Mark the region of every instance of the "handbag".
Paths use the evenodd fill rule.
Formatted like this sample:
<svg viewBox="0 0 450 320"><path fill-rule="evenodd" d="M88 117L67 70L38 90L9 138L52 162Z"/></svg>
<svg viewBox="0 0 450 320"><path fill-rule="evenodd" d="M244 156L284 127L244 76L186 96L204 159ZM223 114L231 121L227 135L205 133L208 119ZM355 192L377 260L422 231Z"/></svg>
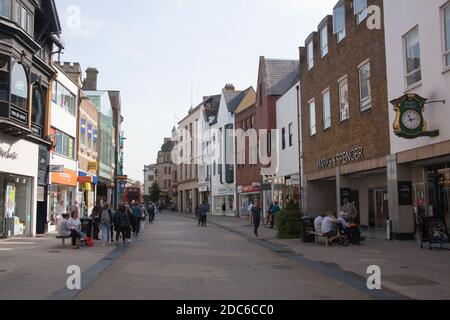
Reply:
<svg viewBox="0 0 450 320"><path fill-rule="evenodd" d="M85 241L87 247L92 247L94 246L94 242L92 238L88 237L87 238L86 236Z"/></svg>

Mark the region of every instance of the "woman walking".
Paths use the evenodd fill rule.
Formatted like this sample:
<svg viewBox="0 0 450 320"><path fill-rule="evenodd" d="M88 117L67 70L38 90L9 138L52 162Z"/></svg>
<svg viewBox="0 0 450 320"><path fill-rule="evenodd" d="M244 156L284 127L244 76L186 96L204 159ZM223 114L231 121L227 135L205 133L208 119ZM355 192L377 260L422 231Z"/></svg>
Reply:
<svg viewBox="0 0 450 320"><path fill-rule="evenodd" d="M252 209L252 217L254 228L254 233L256 237L259 237L258 230L260 225L261 219L261 210L259 207L259 203L257 202L255 202Z"/></svg>
<svg viewBox="0 0 450 320"><path fill-rule="evenodd" d="M122 236L123 242L123 244L125 244L127 239L130 227L130 221L127 213L127 209L125 205L120 205L119 209L114 218L114 222L116 229L116 242L118 246L120 236Z"/></svg>
<svg viewBox="0 0 450 320"><path fill-rule="evenodd" d="M100 221L101 223L102 241L103 242L102 247L106 247L105 246L110 244L111 240L111 216L109 207L108 203L105 203L101 216Z"/></svg>

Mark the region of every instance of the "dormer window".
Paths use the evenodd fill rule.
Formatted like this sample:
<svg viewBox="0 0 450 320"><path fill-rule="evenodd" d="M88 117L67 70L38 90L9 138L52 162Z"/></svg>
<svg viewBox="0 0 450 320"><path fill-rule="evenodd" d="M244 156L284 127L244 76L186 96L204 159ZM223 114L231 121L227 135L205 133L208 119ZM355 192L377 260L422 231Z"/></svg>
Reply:
<svg viewBox="0 0 450 320"><path fill-rule="evenodd" d="M314 64L314 53L313 44L313 40L310 40L307 44L307 66L308 70L311 70L313 68Z"/></svg>
<svg viewBox="0 0 450 320"><path fill-rule="evenodd" d="M367 18L368 14L367 9L367 0L354 0L354 11L356 18L356 20L358 25Z"/></svg>
<svg viewBox="0 0 450 320"><path fill-rule="evenodd" d="M30 35L34 34L33 33L33 19L32 15L20 2L16 0L14 8L14 20L24 31Z"/></svg>
<svg viewBox="0 0 450 320"><path fill-rule="evenodd" d="M346 36L345 19L345 8L343 4L334 9L333 14L333 33L337 35L337 41L338 43L342 41L345 37Z"/></svg>

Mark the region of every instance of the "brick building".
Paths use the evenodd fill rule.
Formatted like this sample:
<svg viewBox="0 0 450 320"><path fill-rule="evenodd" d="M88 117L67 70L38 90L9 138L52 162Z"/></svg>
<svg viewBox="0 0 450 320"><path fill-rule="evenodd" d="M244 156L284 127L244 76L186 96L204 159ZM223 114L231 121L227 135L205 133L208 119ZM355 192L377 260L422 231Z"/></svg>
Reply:
<svg viewBox="0 0 450 320"><path fill-rule="evenodd" d="M176 177L176 167L172 160L171 154L174 147L174 143L171 138L165 138L161 149L158 153L158 155L155 173L156 181L159 186L161 190L161 200L164 206L168 208L176 202L173 198L174 193L173 189L175 185Z"/></svg>
<svg viewBox="0 0 450 320"><path fill-rule="evenodd" d="M258 147L258 154L272 156L272 149L276 151L276 139L272 134L272 130L276 130L277 126L276 117L276 102L282 96L298 82L299 74L299 60L268 59L264 57L260 57L258 76L257 89L255 119L255 129L258 133L259 138ZM264 190L260 195L264 211L266 212L271 201L273 200L272 190L284 187L275 185L273 179L276 175L276 168L268 170L259 164L260 172L260 182L264 182L262 185ZM267 130L266 134L260 130ZM261 165L261 160L257 162ZM271 172L272 174L265 174Z"/></svg>
<svg viewBox="0 0 450 320"><path fill-rule="evenodd" d="M383 9L383 1L379 0L357 1L341 0L334 7L333 16L326 16L319 25L317 32L313 32L305 41L305 46L300 48L300 73L304 175L306 191L306 210L311 214L318 214L329 210L340 212L344 197L354 202L360 213L361 226L373 228L384 228L389 217L387 197L386 159L390 152L388 101L387 95L384 29L369 29L367 8L371 5L376 5Z"/></svg>

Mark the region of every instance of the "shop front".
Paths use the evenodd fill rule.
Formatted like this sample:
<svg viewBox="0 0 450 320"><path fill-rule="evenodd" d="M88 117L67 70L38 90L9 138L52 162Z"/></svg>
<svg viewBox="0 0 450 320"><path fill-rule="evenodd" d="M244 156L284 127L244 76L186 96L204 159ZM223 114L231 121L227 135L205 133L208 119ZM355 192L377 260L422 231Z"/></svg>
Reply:
<svg viewBox="0 0 450 320"><path fill-rule="evenodd" d="M78 200L80 207L80 212L85 216L90 216L95 205L96 201L96 190L98 182L97 176L88 173L83 171L78 171Z"/></svg>
<svg viewBox="0 0 450 320"><path fill-rule="evenodd" d="M250 204L260 203L261 187L259 186L240 186L242 187L238 187L239 207L239 214L241 218L247 218L250 216L251 212L249 212L249 208Z"/></svg>
<svg viewBox="0 0 450 320"><path fill-rule="evenodd" d="M217 193L213 196L213 215L232 216L236 216L237 214L235 199L235 191L236 191L234 187L222 187L217 189Z"/></svg>
<svg viewBox="0 0 450 320"><path fill-rule="evenodd" d="M211 203L211 196L210 189L208 185L200 185L198 191L199 189L199 202L197 203L201 204L203 203L205 204L209 207Z"/></svg>
<svg viewBox="0 0 450 320"><path fill-rule="evenodd" d="M38 145L24 140L19 140L6 136L0 135L0 238L15 236L24 236L29 237L35 235L36 208L36 204L35 200L38 169Z"/></svg>
<svg viewBox="0 0 450 320"><path fill-rule="evenodd" d="M48 218L49 224L48 231L51 232L55 231L62 214L70 214L70 210L77 199L77 172L66 168L60 172L51 172L51 184L49 188L49 209Z"/></svg>

